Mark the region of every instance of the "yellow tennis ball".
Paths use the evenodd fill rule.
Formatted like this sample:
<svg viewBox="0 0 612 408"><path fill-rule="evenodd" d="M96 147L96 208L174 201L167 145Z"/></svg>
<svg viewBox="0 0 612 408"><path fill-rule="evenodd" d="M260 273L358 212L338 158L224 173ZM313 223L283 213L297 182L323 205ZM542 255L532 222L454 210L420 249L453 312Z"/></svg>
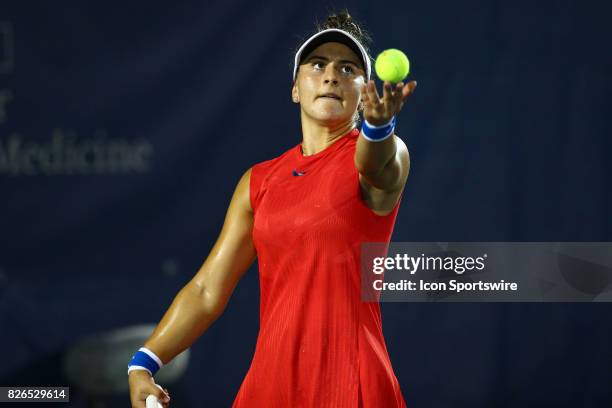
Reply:
<svg viewBox="0 0 612 408"><path fill-rule="evenodd" d="M397 49L387 49L378 55L375 61L375 70L377 75L381 80L396 83L401 81L409 74L409 61L406 55L401 51Z"/></svg>

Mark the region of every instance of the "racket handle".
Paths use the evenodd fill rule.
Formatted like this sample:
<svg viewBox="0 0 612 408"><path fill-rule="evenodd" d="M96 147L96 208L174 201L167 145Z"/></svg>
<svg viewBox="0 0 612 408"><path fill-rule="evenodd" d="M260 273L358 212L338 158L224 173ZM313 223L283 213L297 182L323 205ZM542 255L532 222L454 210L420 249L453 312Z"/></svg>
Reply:
<svg viewBox="0 0 612 408"><path fill-rule="evenodd" d="M163 408L163 406L158 400L155 395L150 394L146 399L146 408Z"/></svg>

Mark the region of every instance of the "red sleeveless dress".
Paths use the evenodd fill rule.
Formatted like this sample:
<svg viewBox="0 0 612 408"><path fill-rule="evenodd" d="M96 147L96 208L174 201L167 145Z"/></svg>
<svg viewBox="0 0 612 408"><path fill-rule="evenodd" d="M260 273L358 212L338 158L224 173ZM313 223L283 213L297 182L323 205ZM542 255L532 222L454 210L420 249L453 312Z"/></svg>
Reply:
<svg viewBox="0 0 612 408"><path fill-rule="evenodd" d="M379 302L361 302L360 247L362 242L389 242L392 233L399 205L387 216L379 216L373 213L362 200L354 156L359 129L353 129L324 150L311 156L303 156L300 143L279 157L253 165L250 181L250 195L254 216L253 239L258 258L260 287L260 327L253 360L233 403L233 408L271 407L296 408L300 407L333 408L389 408L406 406L389 358L383 335Z"/></svg>

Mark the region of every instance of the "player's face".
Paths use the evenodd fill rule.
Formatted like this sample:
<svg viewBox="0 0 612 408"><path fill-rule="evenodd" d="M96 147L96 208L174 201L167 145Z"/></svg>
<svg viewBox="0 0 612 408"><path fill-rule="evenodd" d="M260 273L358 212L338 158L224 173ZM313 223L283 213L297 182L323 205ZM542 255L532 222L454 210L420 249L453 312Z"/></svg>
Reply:
<svg viewBox="0 0 612 408"><path fill-rule="evenodd" d="M358 56L348 47L340 43L331 42L323 44L316 48L302 60L292 91L293 101L299 101L303 112L308 116L318 121L330 124L338 124L352 120L356 112L361 95L361 87L365 79L365 74ZM330 97L322 96L327 93L334 93L338 97Z"/></svg>

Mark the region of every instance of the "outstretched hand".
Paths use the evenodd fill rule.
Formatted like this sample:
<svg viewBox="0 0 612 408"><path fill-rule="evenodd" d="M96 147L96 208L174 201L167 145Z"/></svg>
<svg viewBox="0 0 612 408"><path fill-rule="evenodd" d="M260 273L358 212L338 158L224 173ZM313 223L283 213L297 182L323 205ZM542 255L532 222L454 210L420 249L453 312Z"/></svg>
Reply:
<svg viewBox="0 0 612 408"><path fill-rule="evenodd" d="M363 116L366 121L374 126L379 126L388 123L394 115L396 115L401 109L408 96L412 94L417 85L417 81L411 81L406 84L400 82L394 85L389 81L383 82L383 94L382 98L379 97L374 80L371 80L363 84L362 89Z"/></svg>

